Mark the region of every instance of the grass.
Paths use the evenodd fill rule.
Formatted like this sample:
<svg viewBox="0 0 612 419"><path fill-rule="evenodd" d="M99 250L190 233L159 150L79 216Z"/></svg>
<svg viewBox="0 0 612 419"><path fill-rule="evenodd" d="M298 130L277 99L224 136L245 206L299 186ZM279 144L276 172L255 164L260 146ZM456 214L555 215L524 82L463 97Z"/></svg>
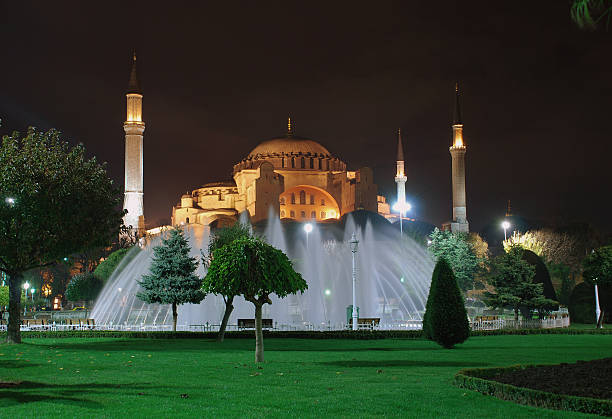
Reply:
<svg viewBox="0 0 612 419"><path fill-rule="evenodd" d="M451 386L453 375L462 368L504 366L520 363L532 364L570 362L602 358L612 353L612 335L529 335L474 337L450 351L424 340L325 340L269 339L265 341L266 361L260 369L253 362L254 340L232 339L220 344L208 340L84 339L27 339L23 345L0 345L0 381L23 382L17 386L0 385L0 417L122 417L131 419L141 417L384 417L538 417L584 417L588 415L526 407Z"/></svg>

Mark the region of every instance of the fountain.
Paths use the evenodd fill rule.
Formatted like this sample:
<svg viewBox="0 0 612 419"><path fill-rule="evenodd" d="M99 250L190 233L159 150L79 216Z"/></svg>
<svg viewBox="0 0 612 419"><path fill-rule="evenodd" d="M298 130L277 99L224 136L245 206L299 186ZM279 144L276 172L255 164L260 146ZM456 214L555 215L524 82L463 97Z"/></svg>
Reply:
<svg viewBox="0 0 612 419"><path fill-rule="evenodd" d="M306 234L299 223L284 223L271 213L266 225L254 227L272 245L284 251L294 263L295 269L302 274L308 284L308 290L302 294L292 295L282 299L273 296L271 305L264 305L263 317L273 319L276 329L293 330L324 330L345 328L347 323L347 309L352 303L351 254L348 242L354 231L360 244L357 256L357 304L360 318L378 318L382 329L418 328L423 314L434 264L426 249L409 237L402 236L383 219L388 228L375 228L370 220L358 224L350 213L343 224L314 224L312 231ZM143 275L148 273L154 246L159 245L164 233L149 239L142 249L132 249L109 280L95 303L92 314L98 328L116 328L166 330L171 329L172 317L169 305L147 304L139 300L136 295L140 288L138 282ZM199 304L179 305L178 330L214 330L220 323L225 309L222 296L209 295ZM207 249L210 232L208 227L191 224L184 227L186 236L192 248L192 256L200 258L202 249ZM254 318L254 305L237 296L234 301L234 310L228 324L236 325L238 318ZM203 277L206 269L200 265L197 274Z"/></svg>

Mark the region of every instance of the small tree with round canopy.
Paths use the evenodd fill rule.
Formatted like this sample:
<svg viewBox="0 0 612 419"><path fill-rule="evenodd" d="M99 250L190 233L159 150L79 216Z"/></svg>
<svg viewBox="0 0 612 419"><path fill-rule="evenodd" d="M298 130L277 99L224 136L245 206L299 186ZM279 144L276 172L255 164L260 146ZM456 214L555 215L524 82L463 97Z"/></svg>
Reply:
<svg viewBox="0 0 612 419"><path fill-rule="evenodd" d="M181 230L176 228L170 232L169 237L163 240L161 245L153 248L154 255L150 270L150 275L143 275L140 284L144 291L137 293L138 298L147 303L171 304L173 316L173 331L176 331L177 317L177 306L186 303L198 304L204 299L205 294L201 289L201 279L195 274L198 264L196 258L189 256L190 247Z"/></svg>
<svg viewBox="0 0 612 419"><path fill-rule="evenodd" d="M264 304L271 304L270 295L274 293L281 298L307 289L307 284L300 274L294 270L291 262L283 252L255 237L242 237L214 251L211 263L204 283L215 284L215 288L225 295L232 293L244 296L245 300L253 303L255 307L255 333L256 339L255 362L264 362L264 352L262 326L262 308Z"/></svg>

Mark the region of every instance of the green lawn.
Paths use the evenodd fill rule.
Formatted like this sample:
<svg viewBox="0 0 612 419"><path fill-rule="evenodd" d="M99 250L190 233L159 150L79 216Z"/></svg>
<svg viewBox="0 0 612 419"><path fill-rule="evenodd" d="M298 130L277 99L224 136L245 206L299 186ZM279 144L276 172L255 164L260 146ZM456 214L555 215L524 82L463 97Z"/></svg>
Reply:
<svg viewBox="0 0 612 419"><path fill-rule="evenodd" d="M462 368L500 366L522 363L553 363L600 358L612 355L612 335L529 335L474 337L453 350L445 350L426 340L325 340L269 339L265 341L266 362L259 370L253 361L254 339L233 339L221 344L206 340L86 339L27 339L23 345L0 345L0 381L25 381L18 387L0 389L0 417L122 417L129 419L140 417L315 417L374 417L391 416L414 417L498 417L507 419L519 417L577 417L586 415L525 407L451 386L453 375Z"/></svg>

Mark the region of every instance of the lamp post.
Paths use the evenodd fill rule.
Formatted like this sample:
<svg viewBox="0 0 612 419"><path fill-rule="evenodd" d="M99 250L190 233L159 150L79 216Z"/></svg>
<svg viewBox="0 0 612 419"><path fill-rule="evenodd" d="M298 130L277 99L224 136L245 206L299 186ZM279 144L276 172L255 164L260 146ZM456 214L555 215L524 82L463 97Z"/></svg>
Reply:
<svg viewBox="0 0 612 419"><path fill-rule="evenodd" d="M27 295L29 287L30 289L30 284L27 282L25 282L23 286L23 287L25 291L25 295L27 301ZM24 303L24 317L26 314L26 306Z"/></svg>
<svg viewBox="0 0 612 419"><path fill-rule="evenodd" d="M511 227L510 223L506 220L502 222L501 225L504 230L504 241L508 240L507 239L507 230Z"/></svg>
<svg viewBox="0 0 612 419"><path fill-rule="evenodd" d="M410 211L411 207L410 203L404 202L397 202L397 203L393 205L393 210L399 212L400 220L400 235L403 236L403 216L405 212Z"/></svg>
<svg viewBox="0 0 612 419"><path fill-rule="evenodd" d="M308 240L309 234L313 229L313 227L311 223L306 223L303 228L306 234L306 246L308 250L309 245L309 241Z"/></svg>
<svg viewBox="0 0 612 419"><path fill-rule="evenodd" d="M34 288L30 288L32 289L30 290L32 302L34 301L33 297L36 290Z"/></svg>
<svg viewBox="0 0 612 419"><path fill-rule="evenodd" d="M356 236L355 232L353 232L350 242L351 249L352 255L352 297L353 301L352 306L352 330L358 330L358 324L357 326L358 316L356 302L356 253L358 249L358 244L359 242Z"/></svg>

